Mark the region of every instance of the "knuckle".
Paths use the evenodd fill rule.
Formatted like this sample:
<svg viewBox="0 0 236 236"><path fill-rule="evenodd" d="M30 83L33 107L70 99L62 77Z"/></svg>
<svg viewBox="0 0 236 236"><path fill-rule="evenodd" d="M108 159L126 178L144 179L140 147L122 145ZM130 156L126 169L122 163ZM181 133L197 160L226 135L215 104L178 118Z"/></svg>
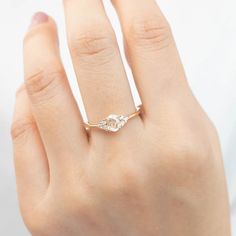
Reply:
<svg viewBox="0 0 236 236"><path fill-rule="evenodd" d="M16 121L14 121L11 127L11 135L13 140L15 141L21 139L19 140L24 140L27 136L28 133L35 128L35 122L30 118L23 118L25 119L20 119Z"/></svg>
<svg viewBox="0 0 236 236"><path fill-rule="evenodd" d="M61 184L60 187L56 193L56 195L59 195L60 197L59 199L54 201L55 208L61 207L59 208L64 212L70 213L72 215L76 215L88 210L90 208L91 200L91 194L94 194L94 183L88 178L80 179L80 186L76 185L75 182L78 181L78 176L73 180L71 179L75 178L70 176L67 182L65 180L66 184ZM63 206L60 206L63 201ZM53 199L54 197L55 195L53 195Z"/></svg>
<svg viewBox="0 0 236 236"><path fill-rule="evenodd" d="M146 49L156 50L160 50L169 46L173 41L172 32L171 34L171 29L168 22L163 18L159 16L150 16L145 19L134 19L130 27L128 35L132 42L133 44L133 42L138 46L143 47Z"/></svg>
<svg viewBox="0 0 236 236"><path fill-rule="evenodd" d="M106 28L103 23L102 26L96 25L91 27L85 31L81 33L71 37L69 39L70 50L72 55L73 56L80 59L80 60L84 60L89 59L90 64L91 62L91 58L98 59L98 57L101 61L99 62L104 62L104 60L108 61L114 54L116 47L116 43L114 33L112 30L107 29L103 31L99 29L102 29Z"/></svg>
<svg viewBox="0 0 236 236"><path fill-rule="evenodd" d="M142 189L141 184L141 177L140 172L134 167L136 166L130 166L128 167L127 166L119 168L119 173L115 174L114 173L110 175L111 177L105 183L105 190L108 195L115 198L119 198L132 199L134 195L136 198L139 194L139 190ZM113 183L115 182L116 184Z"/></svg>
<svg viewBox="0 0 236 236"><path fill-rule="evenodd" d="M199 140L192 139L191 141L191 138L188 140L183 140L178 142L174 145L169 145L169 150L162 156L167 159L166 160L165 164L168 169L173 173L180 172L182 177L184 172L185 174L189 174L192 176L197 176L201 175L203 176L209 166L210 162L210 156L212 156L210 145L203 143Z"/></svg>
<svg viewBox="0 0 236 236"><path fill-rule="evenodd" d="M73 198L77 195L71 196L70 197L70 202L67 201L64 212L65 215L65 213L74 217L81 218L83 218L85 221L86 219L87 224L92 226L96 220L94 217L94 214L97 209L97 204L96 200L90 198L91 196L86 194L86 196L77 198Z"/></svg>
<svg viewBox="0 0 236 236"><path fill-rule="evenodd" d="M64 71L61 69L57 69L59 70L47 71L43 71L45 70L39 71L40 72L27 76L25 84L29 95L37 100L41 101L45 99L46 100L47 100L53 97L57 94L56 89L61 83L65 75Z"/></svg>

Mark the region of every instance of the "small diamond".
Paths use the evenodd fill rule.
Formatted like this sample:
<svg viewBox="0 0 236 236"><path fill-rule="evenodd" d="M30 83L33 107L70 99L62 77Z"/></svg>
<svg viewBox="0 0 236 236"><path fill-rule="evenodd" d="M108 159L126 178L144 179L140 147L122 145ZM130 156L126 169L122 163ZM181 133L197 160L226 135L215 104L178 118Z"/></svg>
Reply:
<svg viewBox="0 0 236 236"><path fill-rule="evenodd" d="M116 132L120 129L127 123L128 119L128 117L117 115L111 114L113 115L110 115L106 118L100 122L99 121L98 127L106 131L115 132Z"/></svg>

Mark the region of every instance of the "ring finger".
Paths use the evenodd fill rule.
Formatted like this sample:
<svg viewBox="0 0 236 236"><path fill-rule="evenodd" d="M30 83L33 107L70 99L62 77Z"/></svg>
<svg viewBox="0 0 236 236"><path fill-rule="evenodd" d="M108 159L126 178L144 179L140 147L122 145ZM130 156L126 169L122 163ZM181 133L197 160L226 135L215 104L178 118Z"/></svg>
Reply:
<svg viewBox="0 0 236 236"><path fill-rule="evenodd" d="M68 35L68 40L74 66L88 118L91 123L95 123L110 114L129 114L135 111L135 106L119 51L114 32L106 15L103 4L101 0L69 0L64 1ZM132 122L135 128L137 123L141 119L136 119ZM100 135L105 132L95 132L94 135Z"/></svg>

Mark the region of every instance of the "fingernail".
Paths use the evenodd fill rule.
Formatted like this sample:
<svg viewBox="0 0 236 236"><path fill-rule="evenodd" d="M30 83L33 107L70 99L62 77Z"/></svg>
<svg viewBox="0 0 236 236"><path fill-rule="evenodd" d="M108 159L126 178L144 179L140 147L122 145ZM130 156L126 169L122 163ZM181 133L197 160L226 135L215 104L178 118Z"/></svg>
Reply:
<svg viewBox="0 0 236 236"><path fill-rule="evenodd" d="M42 12L37 12L37 14L36 12L32 18L30 26L30 28L40 24L45 23L47 22L49 18L48 15Z"/></svg>

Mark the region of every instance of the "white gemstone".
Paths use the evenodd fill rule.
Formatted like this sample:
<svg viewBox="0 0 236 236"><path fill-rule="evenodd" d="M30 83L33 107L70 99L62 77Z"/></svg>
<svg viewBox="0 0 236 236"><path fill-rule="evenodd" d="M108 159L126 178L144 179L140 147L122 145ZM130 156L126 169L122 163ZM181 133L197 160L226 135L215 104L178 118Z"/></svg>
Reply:
<svg viewBox="0 0 236 236"><path fill-rule="evenodd" d="M117 115L111 114L113 115L110 115L106 118L100 122L99 123L99 128L103 129L104 130L112 132L116 132L120 129L127 123L128 119L128 117L120 116L121 115Z"/></svg>

